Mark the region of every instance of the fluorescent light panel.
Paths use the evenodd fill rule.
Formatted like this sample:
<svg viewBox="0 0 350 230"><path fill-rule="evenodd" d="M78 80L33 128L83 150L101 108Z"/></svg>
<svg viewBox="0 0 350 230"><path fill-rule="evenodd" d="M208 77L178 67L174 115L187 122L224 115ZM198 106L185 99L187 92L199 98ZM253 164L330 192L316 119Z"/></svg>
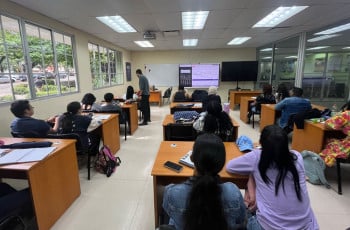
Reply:
<svg viewBox="0 0 350 230"><path fill-rule="evenodd" d="M148 41L134 41L135 43L141 47L147 48L152 47L154 47L154 45Z"/></svg>
<svg viewBox="0 0 350 230"><path fill-rule="evenodd" d="M267 52L268 51L272 51L274 49L272 48L264 48L266 49L262 49L259 51Z"/></svg>
<svg viewBox="0 0 350 230"><path fill-rule="evenodd" d="M210 11L193 11L191 12L182 12L182 26L183 30L190 30L203 29L207 19L209 12Z"/></svg>
<svg viewBox="0 0 350 230"><path fill-rule="evenodd" d="M341 34L334 34L332 35L324 35L320 36L310 39L306 40L309 42L314 42L328 39L330 38L339 36Z"/></svg>
<svg viewBox="0 0 350 230"><path fill-rule="evenodd" d="M327 48L330 46L318 46L316 47L312 47L305 50L317 50Z"/></svg>
<svg viewBox="0 0 350 230"><path fill-rule="evenodd" d="M308 7L309 6L293 6L291 7L279 7L262 19L253 26L253 28L260 27L273 27L277 25L295 15Z"/></svg>
<svg viewBox="0 0 350 230"><path fill-rule="evenodd" d="M124 33L135 32L137 31L120 16L116 15L118 16L110 16L96 17L97 19L111 28L115 31L119 33Z"/></svg>
<svg viewBox="0 0 350 230"><path fill-rule="evenodd" d="M344 47L341 49L350 49L350 47Z"/></svg>
<svg viewBox="0 0 350 230"><path fill-rule="evenodd" d="M328 29L314 34L317 35L331 34L335 33L350 29L350 23L349 23L342 25Z"/></svg>
<svg viewBox="0 0 350 230"><path fill-rule="evenodd" d="M183 39L183 46L197 46L198 42L198 39Z"/></svg>
<svg viewBox="0 0 350 230"><path fill-rule="evenodd" d="M261 59L271 59L273 57L264 57Z"/></svg>
<svg viewBox="0 0 350 230"><path fill-rule="evenodd" d="M297 59L299 57L295 56L288 56L284 58L288 59Z"/></svg>
<svg viewBox="0 0 350 230"><path fill-rule="evenodd" d="M233 39L227 44L230 45L238 45L243 43L252 38L250 37L237 37Z"/></svg>

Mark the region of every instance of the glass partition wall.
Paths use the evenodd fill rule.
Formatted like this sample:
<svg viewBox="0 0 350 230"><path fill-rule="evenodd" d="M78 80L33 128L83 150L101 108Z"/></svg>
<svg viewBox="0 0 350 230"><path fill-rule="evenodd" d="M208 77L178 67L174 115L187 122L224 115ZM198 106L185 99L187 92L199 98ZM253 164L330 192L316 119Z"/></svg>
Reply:
<svg viewBox="0 0 350 230"><path fill-rule="evenodd" d="M279 84L283 83L290 88L295 85L303 88L304 92L304 97L310 99L312 103L330 107L335 104L339 108L348 100L349 96L350 66L350 30L344 31L331 36L327 36L317 35L322 29L302 34L271 44L261 47L257 51L257 57L259 61L259 74L256 89L260 89L264 83L271 83L275 90ZM323 29L328 29L337 25L333 25ZM338 25L347 23L343 22ZM301 60L297 59L302 56Z"/></svg>

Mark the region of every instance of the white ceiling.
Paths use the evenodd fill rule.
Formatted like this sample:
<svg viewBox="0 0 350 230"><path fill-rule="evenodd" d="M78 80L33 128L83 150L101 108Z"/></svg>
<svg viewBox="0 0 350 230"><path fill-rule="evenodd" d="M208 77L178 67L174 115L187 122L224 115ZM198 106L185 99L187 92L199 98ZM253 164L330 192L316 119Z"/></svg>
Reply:
<svg viewBox="0 0 350 230"><path fill-rule="evenodd" d="M198 46L194 49L210 49L241 47L258 47L296 34L305 31L313 30L339 22L350 18L350 0L11 0L14 2L71 26L96 36L128 50L146 50L138 46L132 41L143 40L144 31L154 31L156 35L156 40L150 40L155 47L145 49L154 50L193 49L193 47L187 48L182 46L182 39L191 38L199 38ZM286 21L278 25L278 28L251 28L255 23L279 6L291 6L293 5L309 5L307 9ZM210 11L209 17L203 30L182 31L181 26L181 12L205 10ZM96 16L107 16L120 15L132 25L137 31L136 33L119 34L97 20ZM241 45L235 46L230 46L226 44L236 36L249 36L253 38ZM179 29L179 34L175 36L166 35L163 31L171 31Z"/></svg>

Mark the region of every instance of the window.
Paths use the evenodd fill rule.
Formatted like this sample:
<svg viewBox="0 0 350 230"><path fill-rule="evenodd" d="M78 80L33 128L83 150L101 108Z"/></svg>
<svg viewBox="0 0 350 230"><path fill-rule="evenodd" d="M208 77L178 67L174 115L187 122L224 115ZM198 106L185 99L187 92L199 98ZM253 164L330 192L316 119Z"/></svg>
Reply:
<svg viewBox="0 0 350 230"><path fill-rule="evenodd" d="M74 60L72 37L67 35L61 34L50 29L37 26L31 23L26 22L21 19L0 15L0 103L8 102L19 99L31 99L44 97L61 95L66 93L77 92L78 88Z"/></svg>
<svg viewBox="0 0 350 230"><path fill-rule="evenodd" d="M122 54L120 51L116 51L105 47L90 43L88 45L90 60L90 65L92 78L93 88L98 88L107 87L113 85L123 84L123 75Z"/></svg>

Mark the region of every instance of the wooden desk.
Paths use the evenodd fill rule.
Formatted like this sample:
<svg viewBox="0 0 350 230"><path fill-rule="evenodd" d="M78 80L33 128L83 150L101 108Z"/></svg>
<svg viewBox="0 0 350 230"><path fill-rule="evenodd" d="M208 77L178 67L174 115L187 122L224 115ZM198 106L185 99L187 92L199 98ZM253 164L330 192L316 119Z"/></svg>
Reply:
<svg viewBox="0 0 350 230"><path fill-rule="evenodd" d="M131 135L137 130L138 126L138 114L137 103L133 103L131 104L123 104L122 106L123 112L124 110L128 117L129 131L129 132Z"/></svg>
<svg viewBox="0 0 350 230"><path fill-rule="evenodd" d="M149 100L150 103L158 103L160 107L162 104L162 94L161 90L156 90L154 91L150 91L150 95Z"/></svg>
<svg viewBox="0 0 350 230"><path fill-rule="evenodd" d="M179 183L183 182L191 176L193 175L193 169L188 167L184 166L183 170L179 173L174 172L168 169L163 166L166 161L178 162L181 157L185 155L188 151L192 149L194 142L168 141L163 141L160 145L152 170L151 174L153 177L154 203L155 226L158 227L158 204L161 204L162 200L158 200L158 198L162 197L160 191L159 187L165 186L171 183ZM223 182L229 181L235 183L238 187L242 189L246 188L246 185L248 180L248 176L239 175L231 174L226 171L224 167L219 174ZM226 165L228 161L234 158L242 155L235 143L231 142L225 142L226 154ZM171 144L176 144L176 147L171 147Z"/></svg>
<svg viewBox="0 0 350 230"><path fill-rule="evenodd" d="M262 131L265 126L275 124L277 118L280 117L281 113L281 111L279 111L275 110L275 104L262 104L261 107L261 114L260 127L260 131ZM311 104L312 108L316 108L322 111L322 109L323 111L326 107L319 105Z"/></svg>
<svg viewBox="0 0 350 230"><path fill-rule="evenodd" d="M199 112L197 113L201 113L202 111L202 103L198 102L171 102L169 106L170 106L170 114L174 114L175 111L184 111L193 110ZM201 106L194 106L190 107L186 106L178 106L181 105L190 105L188 104L199 105Z"/></svg>
<svg viewBox="0 0 350 230"><path fill-rule="evenodd" d="M169 124L175 124L174 116L171 114L167 114L164 119L162 124L163 126L163 140L166 141L167 141L166 135L167 129L172 128L174 128L174 126L170 126ZM234 142L237 139L238 135L239 123L237 122L231 117L231 120L233 124L234 128L233 132L233 136ZM193 124L188 124L190 128L189 129L191 132L192 130ZM183 125L182 123L181 125ZM190 134L189 132L188 134Z"/></svg>
<svg viewBox="0 0 350 230"><path fill-rule="evenodd" d="M247 116L249 111L249 107L251 103L255 101L256 97L241 97L240 106L240 119L245 123L249 122L248 121L248 117Z"/></svg>
<svg viewBox="0 0 350 230"><path fill-rule="evenodd" d="M259 91L230 91L230 106L231 110L233 110L235 105L238 104L240 104L242 96L243 97L254 97L259 95L263 92Z"/></svg>
<svg viewBox="0 0 350 230"><path fill-rule="evenodd" d="M104 144L108 146L114 154L120 149L120 141L119 122L119 114L107 114L110 115L108 119L102 121L101 129L101 133L102 139Z"/></svg>
<svg viewBox="0 0 350 230"><path fill-rule="evenodd" d="M40 161L36 162L5 165L0 167L0 178L27 179L30 189L37 223L40 230L50 229L61 216L81 193L80 187L78 167L74 140L54 139L15 138L0 137L7 144L26 141L50 141L54 143L53 146L57 147L55 151L47 157Z"/></svg>
<svg viewBox="0 0 350 230"><path fill-rule="evenodd" d="M340 130L335 130L327 128L323 123L313 123L310 121L304 120L304 129L297 129L295 125L293 131L292 143L291 148L300 152L306 150L312 151L316 153L320 153L325 146L327 138L342 138L346 135Z"/></svg>

